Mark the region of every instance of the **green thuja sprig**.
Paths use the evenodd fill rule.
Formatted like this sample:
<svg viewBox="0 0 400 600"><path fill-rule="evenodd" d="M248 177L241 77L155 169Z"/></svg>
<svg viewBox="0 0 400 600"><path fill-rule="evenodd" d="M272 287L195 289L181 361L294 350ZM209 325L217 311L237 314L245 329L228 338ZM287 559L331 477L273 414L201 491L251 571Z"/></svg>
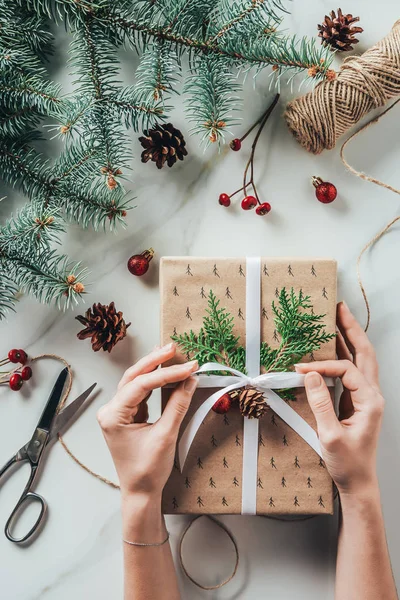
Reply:
<svg viewBox="0 0 400 600"><path fill-rule="evenodd" d="M292 289L289 294L286 288L282 288L279 295L278 303L272 302L272 308L274 315L275 328L281 340L278 348L272 348L267 342L262 342L260 349L260 366L265 372L290 370L296 362L300 360L306 355L316 351L325 343L335 337L334 333L327 332L323 322L324 314L314 314L310 296L305 296L301 290L297 295ZM234 318L225 308L220 306L220 301L210 289L206 314L203 320L203 325L197 334L191 330L180 335L173 335L172 338L189 357L198 361L200 365L209 362L218 362L245 372L245 348L239 343L241 338L233 333ZM288 399L294 399L289 390L282 390L283 395Z"/></svg>

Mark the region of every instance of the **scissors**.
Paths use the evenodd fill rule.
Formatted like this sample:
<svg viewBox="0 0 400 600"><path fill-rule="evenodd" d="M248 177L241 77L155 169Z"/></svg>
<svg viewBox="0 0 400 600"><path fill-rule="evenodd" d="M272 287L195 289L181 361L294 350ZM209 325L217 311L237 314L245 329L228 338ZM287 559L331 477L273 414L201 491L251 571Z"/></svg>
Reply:
<svg viewBox="0 0 400 600"><path fill-rule="evenodd" d="M57 414L62 397L64 387L68 374L68 369L64 368L59 375L31 438L21 449L16 452L0 471L0 481L10 468L19 463L28 462L31 469L30 476L23 492L5 526L5 535L10 542L21 543L26 542L38 529L45 514L47 506L43 497L32 491L44 453L46 447L68 423L74 416L84 403L96 385L96 382L65 408ZM38 518L27 534L19 538L14 537L11 532L24 507L31 502L40 503L40 512Z"/></svg>

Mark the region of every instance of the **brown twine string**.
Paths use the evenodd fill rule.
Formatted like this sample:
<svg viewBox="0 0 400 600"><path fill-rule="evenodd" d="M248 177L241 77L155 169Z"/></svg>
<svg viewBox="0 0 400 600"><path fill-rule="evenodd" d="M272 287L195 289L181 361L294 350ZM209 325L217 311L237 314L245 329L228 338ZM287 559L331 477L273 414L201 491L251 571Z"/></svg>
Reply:
<svg viewBox="0 0 400 600"><path fill-rule="evenodd" d="M371 125L376 123L395 106L400 102L400 98L394 102L386 109L382 113L365 124L348 138L342 145L340 152L341 160L348 171L364 180L380 186L397 194L400 195L400 190L373 177L369 176L362 172L356 170L348 163L344 156L344 150L348 143ZM367 313L367 318L365 328L365 332L369 328L371 317L371 311L370 306L364 285L362 281L360 269L360 263L364 253L376 243L394 224L400 220L400 216L396 216L366 243L359 254L356 262L357 278L358 282L364 301Z"/></svg>
<svg viewBox="0 0 400 600"><path fill-rule="evenodd" d="M192 583L193 583L202 590L213 590L221 588L233 579L237 571L239 563L239 552L236 540L230 530L221 522L211 515L198 515L187 525L181 536L178 549L181 568ZM231 541L234 547L236 555L236 559L234 568L230 576L219 584L212 586L204 586L194 579L187 570L183 562L182 547L184 539L189 530L195 522L202 517L206 517L212 521L226 533Z"/></svg>
<svg viewBox="0 0 400 600"><path fill-rule="evenodd" d="M400 95L400 20L397 20L388 35L361 56L352 56L345 59L336 78L330 81L326 79L316 86L314 90L294 100L288 104L284 115L289 128L299 143L310 152L318 154L325 149L332 149L340 136L344 134L372 109L384 106L391 98Z"/></svg>

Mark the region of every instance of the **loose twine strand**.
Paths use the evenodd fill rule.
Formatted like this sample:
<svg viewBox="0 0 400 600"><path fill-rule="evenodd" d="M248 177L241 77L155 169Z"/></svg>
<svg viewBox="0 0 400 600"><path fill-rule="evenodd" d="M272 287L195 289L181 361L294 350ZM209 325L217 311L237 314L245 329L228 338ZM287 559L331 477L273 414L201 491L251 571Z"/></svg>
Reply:
<svg viewBox="0 0 400 600"><path fill-rule="evenodd" d="M376 123L399 103L400 99L394 102L379 115L366 123L349 137L342 145L340 152L340 157L347 170L356 176L366 181L370 182L400 195L400 190L373 177L369 176L362 172L355 169L349 164L344 155L344 151L349 142L369 127ZM365 288L362 280L360 266L361 260L365 252L375 244L378 240L382 238L385 234L394 224L400 220L400 216L396 216L371 238L362 249L357 258L356 265L358 283L363 297L367 313L367 318L364 330L367 331L369 327L371 319L371 309Z"/></svg>

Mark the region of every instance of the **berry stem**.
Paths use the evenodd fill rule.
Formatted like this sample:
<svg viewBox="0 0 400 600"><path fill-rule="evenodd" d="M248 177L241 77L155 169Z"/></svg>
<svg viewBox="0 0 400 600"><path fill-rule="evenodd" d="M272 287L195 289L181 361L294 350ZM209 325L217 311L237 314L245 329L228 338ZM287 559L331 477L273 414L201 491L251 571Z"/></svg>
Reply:
<svg viewBox="0 0 400 600"><path fill-rule="evenodd" d="M260 201L254 180L254 158L257 144L259 140L261 134L272 112L279 100L280 95L278 92L275 96L272 102L269 106L264 114L261 118L252 128L248 133L260 122L260 125L251 147L251 152L244 172L243 187L244 194L246 195L246 187L252 186L257 201L260 205ZM250 167L250 178L247 183L247 175Z"/></svg>
<svg viewBox="0 0 400 600"><path fill-rule="evenodd" d="M279 94L277 94L273 102L273 107L272 105L269 107L267 109L259 118L249 129L240 139L240 142L243 142L248 136L255 128L258 124L262 123L263 120L267 118L274 107L279 98ZM264 126L263 124L262 127Z"/></svg>

